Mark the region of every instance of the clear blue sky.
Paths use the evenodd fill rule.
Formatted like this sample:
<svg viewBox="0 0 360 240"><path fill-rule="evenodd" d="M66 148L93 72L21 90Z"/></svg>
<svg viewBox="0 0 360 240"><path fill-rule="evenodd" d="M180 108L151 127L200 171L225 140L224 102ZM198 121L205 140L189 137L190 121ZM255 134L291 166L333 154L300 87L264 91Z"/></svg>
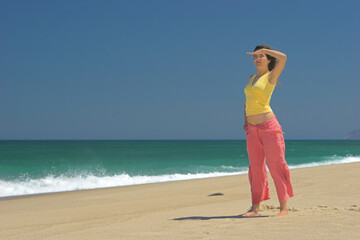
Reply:
<svg viewBox="0 0 360 240"><path fill-rule="evenodd" d="M360 56L360 1L155 1L35 1L1 0L0 8L0 139L244 139L243 124L243 112L245 97L243 90L251 74L256 72L252 59L246 52L253 50L256 45L267 44L287 54L288 59L285 69L279 79L283 86L276 87L272 98L271 105L283 128L286 139L340 139L348 132L360 128Z"/></svg>

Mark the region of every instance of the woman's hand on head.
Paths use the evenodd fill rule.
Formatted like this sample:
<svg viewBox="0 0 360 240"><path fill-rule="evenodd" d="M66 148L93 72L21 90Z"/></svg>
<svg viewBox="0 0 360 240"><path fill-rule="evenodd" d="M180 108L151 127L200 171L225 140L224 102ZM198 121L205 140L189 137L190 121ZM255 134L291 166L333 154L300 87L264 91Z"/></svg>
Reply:
<svg viewBox="0 0 360 240"><path fill-rule="evenodd" d="M258 49L257 51L253 52L247 52L248 55L251 55L264 53L267 51L264 49Z"/></svg>

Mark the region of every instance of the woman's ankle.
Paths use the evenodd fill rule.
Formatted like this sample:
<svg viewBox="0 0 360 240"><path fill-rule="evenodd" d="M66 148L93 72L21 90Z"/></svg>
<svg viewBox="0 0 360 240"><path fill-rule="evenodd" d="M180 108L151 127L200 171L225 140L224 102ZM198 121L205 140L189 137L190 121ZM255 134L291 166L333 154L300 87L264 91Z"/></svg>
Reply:
<svg viewBox="0 0 360 240"><path fill-rule="evenodd" d="M287 202L288 201L283 201L285 202L281 202L280 205L280 211L288 211Z"/></svg>
<svg viewBox="0 0 360 240"><path fill-rule="evenodd" d="M255 204L253 205L252 206L250 210L252 212L259 213L259 207L260 205Z"/></svg>

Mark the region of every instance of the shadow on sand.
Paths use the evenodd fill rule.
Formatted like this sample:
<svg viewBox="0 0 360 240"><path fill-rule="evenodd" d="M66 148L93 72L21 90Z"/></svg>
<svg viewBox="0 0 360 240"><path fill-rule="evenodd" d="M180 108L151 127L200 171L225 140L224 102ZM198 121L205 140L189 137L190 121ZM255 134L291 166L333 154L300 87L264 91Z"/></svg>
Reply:
<svg viewBox="0 0 360 240"><path fill-rule="evenodd" d="M269 215L251 216L246 217L241 215L229 216L212 216L208 217L202 216L195 216L187 217L177 218L171 219L176 221L185 220L203 220L220 219L237 219L244 218L242 219L253 218L258 218L273 217Z"/></svg>

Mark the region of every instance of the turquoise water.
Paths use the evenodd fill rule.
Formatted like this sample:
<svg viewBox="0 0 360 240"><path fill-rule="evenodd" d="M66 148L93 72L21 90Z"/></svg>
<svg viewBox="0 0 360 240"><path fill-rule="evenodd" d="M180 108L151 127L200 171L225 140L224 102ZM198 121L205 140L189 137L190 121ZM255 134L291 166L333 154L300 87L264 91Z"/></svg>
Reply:
<svg viewBox="0 0 360 240"><path fill-rule="evenodd" d="M239 174L247 173L248 161L246 147L246 142L241 140L236 141L206 140L192 141L187 141L0 141L0 197L7 196L97 188L149 183L190 179ZM286 159L290 168L307 167L339 163L355 162L360 161L360 141L342 140L286 140Z"/></svg>

